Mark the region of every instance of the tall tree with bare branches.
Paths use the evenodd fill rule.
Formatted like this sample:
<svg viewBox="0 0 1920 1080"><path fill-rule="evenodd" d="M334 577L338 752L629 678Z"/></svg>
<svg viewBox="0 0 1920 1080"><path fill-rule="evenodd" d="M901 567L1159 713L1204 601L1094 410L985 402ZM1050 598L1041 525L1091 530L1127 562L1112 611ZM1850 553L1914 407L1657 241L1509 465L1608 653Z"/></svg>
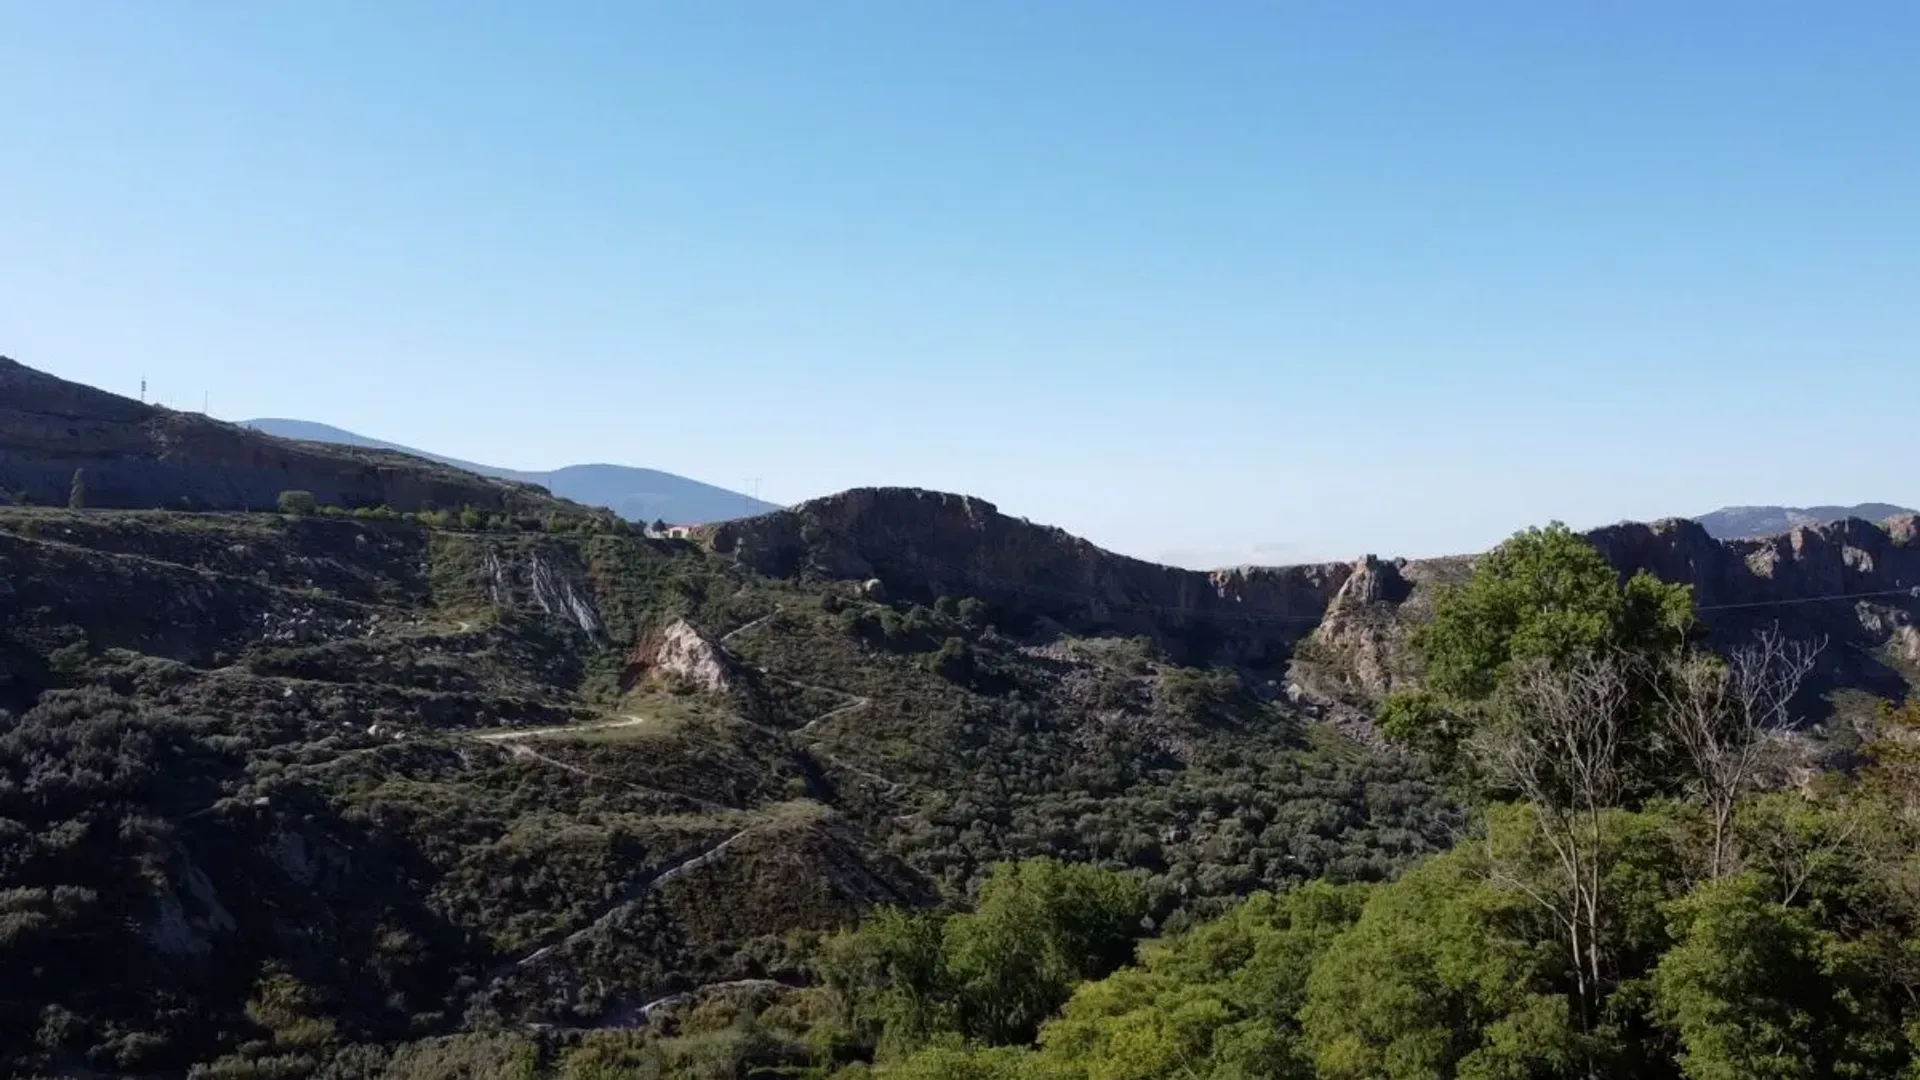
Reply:
<svg viewBox="0 0 1920 1080"><path fill-rule="evenodd" d="M1707 877L1716 880L1739 869L1733 818L1738 802L1752 790L1782 736L1795 726L1792 705L1824 646L1824 641L1790 640L1773 628L1758 634L1753 643L1733 649L1725 659L1702 653L1670 663L1667 678L1650 681L1658 697L1664 732L1692 769L1688 785L1707 811L1709 834Z"/></svg>
<svg viewBox="0 0 1920 1080"><path fill-rule="evenodd" d="M1637 682L1631 659L1616 653L1604 653L1563 665L1534 664L1515 672L1506 695L1503 722L1479 730L1469 748L1485 780L1522 798L1533 813L1539 837L1551 853L1552 872L1544 883L1528 874L1503 872L1495 859L1496 884L1520 890L1545 911L1559 927L1571 961L1584 1027L1590 1031L1605 995L1608 975L1601 937L1608 920L1603 885L1607 863L1605 814L1617 804L1631 779L1626 753Z"/></svg>

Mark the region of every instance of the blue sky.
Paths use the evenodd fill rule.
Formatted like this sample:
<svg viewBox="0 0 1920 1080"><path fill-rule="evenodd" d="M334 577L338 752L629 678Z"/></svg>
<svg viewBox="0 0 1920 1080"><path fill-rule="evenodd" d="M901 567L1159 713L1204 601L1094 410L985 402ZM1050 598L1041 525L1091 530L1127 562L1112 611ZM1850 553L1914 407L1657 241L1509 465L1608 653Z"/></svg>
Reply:
<svg viewBox="0 0 1920 1080"><path fill-rule="evenodd" d="M466 458L535 469L588 460L648 465L789 501L863 484L903 484L969 492L1131 554L1199 564L1473 550L1552 517L1582 526L1750 502L1920 501L1912 435L1920 385L1920 7L1909 3L1125 3L1108 0L601 2L0 1L0 352L62 375L132 394L143 375L164 402L226 416L295 415Z"/></svg>

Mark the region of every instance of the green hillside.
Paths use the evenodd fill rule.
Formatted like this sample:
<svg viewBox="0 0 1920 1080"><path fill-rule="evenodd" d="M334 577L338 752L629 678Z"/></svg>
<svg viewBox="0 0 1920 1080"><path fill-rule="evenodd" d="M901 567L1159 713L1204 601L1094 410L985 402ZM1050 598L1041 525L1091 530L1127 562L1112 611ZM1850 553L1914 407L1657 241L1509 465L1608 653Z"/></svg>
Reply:
<svg viewBox="0 0 1920 1080"><path fill-rule="evenodd" d="M1366 750L1247 690L1232 672L1180 669L1145 639L1016 636L993 608L960 596L927 607L876 603L854 585L767 580L685 543L647 540L606 519L476 519L469 530L406 518L12 509L0 518L0 866L5 866L0 968L9 971L0 1058L46 1074L178 1075L198 1064L222 1076L301 1076L423 1040L480 1032L549 1033L633 1027L653 1003L696 991L810 984L808 934L849 925L875 907L962 905L996 861L1046 855L1132 873L1143 887L1145 927L1173 927L1226 910L1235 896L1318 878L1377 882L1446 842L1460 815L1409 758Z"/></svg>

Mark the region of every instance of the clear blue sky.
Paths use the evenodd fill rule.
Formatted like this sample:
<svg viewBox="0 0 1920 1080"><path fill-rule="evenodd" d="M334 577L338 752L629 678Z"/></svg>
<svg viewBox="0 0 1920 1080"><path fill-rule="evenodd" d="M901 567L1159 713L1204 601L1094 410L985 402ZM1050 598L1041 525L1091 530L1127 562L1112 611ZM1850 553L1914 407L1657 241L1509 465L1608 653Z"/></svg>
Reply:
<svg viewBox="0 0 1920 1080"><path fill-rule="evenodd" d="M1583 525L1747 502L1920 501L1913 449L1920 395L1920 6L1909 2L1124 3L1113 0L534 2L0 0L0 351L62 375L132 394L143 374L163 401L227 416L293 415L472 459L529 468L592 460L648 465L789 501L867 483L967 491L1126 552L1195 563L1472 550L1551 517Z"/></svg>

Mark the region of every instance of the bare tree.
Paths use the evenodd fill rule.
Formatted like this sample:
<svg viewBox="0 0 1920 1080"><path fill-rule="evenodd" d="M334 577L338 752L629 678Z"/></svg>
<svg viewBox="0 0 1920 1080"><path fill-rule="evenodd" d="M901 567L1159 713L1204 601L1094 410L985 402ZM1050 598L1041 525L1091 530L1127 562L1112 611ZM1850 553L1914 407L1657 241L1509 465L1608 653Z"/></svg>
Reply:
<svg viewBox="0 0 1920 1080"><path fill-rule="evenodd" d="M1708 811L1710 833L1708 877L1717 879L1737 869L1733 816L1740 799L1753 788L1766 763L1768 753L1794 725L1791 705L1825 645L1823 641L1790 641L1774 629L1760 633L1753 644L1734 649L1725 659L1696 655L1671 664L1668 678L1656 681L1665 731L1686 756L1693 773L1689 783Z"/></svg>
<svg viewBox="0 0 1920 1080"><path fill-rule="evenodd" d="M1602 999L1605 974L1600 937L1607 919L1602 884L1606 868L1605 815L1622 794L1629 776L1623 753L1637 681L1628 659L1606 654L1563 668L1536 667L1521 673L1513 685L1507 722L1488 726L1470 742L1470 752L1490 781L1525 798L1551 856L1550 883L1542 885L1530 874L1495 871L1498 883L1520 890L1555 919L1568 946L1585 1026L1590 1029Z"/></svg>

